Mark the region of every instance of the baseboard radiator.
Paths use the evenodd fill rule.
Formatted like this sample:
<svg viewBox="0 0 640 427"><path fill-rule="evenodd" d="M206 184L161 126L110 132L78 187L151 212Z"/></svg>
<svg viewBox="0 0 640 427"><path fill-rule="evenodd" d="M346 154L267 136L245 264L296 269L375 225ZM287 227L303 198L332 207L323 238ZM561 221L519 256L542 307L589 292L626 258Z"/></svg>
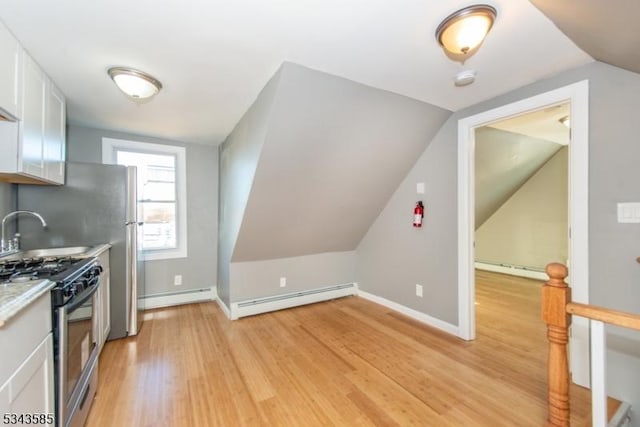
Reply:
<svg viewBox="0 0 640 427"><path fill-rule="evenodd" d="M543 280L549 279L544 270L539 268L515 265L510 264L476 260L475 263L475 268L481 270L501 273L516 276L529 278Z"/></svg>
<svg viewBox="0 0 640 427"><path fill-rule="evenodd" d="M239 318L293 307L324 301L347 296L357 295L357 283L339 285L319 288L261 298L245 300L231 303L231 319L235 320Z"/></svg>
<svg viewBox="0 0 640 427"><path fill-rule="evenodd" d="M631 407L628 403L622 402L614 415L610 420L607 427L631 427L631 421L630 417Z"/></svg>

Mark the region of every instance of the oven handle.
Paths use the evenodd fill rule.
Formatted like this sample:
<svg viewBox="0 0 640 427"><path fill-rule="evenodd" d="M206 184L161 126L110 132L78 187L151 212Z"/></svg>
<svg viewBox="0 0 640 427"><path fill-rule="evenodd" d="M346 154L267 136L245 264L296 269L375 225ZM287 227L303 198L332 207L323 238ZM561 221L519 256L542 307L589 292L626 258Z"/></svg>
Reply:
<svg viewBox="0 0 640 427"><path fill-rule="evenodd" d="M65 306L67 312L72 311L79 307L83 304L90 298L91 298L98 288L98 284L81 293L82 297L79 299L72 300L72 302Z"/></svg>

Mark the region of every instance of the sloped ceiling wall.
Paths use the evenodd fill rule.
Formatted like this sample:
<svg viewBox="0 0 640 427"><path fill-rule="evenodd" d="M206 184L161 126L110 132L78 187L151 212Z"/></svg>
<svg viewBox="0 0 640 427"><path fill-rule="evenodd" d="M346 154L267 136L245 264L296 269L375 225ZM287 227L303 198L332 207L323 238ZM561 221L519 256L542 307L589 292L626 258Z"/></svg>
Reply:
<svg viewBox="0 0 640 427"><path fill-rule="evenodd" d="M566 263L568 252L568 147L564 146L529 179L475 232L475 249L476 261L527 267L543 271L548 262L559 262Z"/></svg>
<svg viewBox="0 0 640 427"><path fill-rule="evenodd" d="M231 297L230 264L232 255L240 228L260 154L272 112L280 75L280 69L271 79L219 149L219 169L218 274L218 296L225 305L229 306Z"/></svg>
<svg viewBox="0 0 640 427"><path fill-rule="evenodd" d="M475 194L475 221L476 231L492 215L531 177L556 153L563 147L559 144L515 133L487 127L483 127L476 130L475 177L476 181Z"/></svg>
<svg viewBox="0 0 640 427"><path fill-rule="evenodd" d="M286 62L282 68L275 101L232 259L233 262L265 260L313 254L354 250L403 178L452 112L425 103Z"/></svg>
<svg viewBox="0 0 640 427"><path fill-rule="evenodd" d="M640 73L640 57L637 53L637 47L640 43L640 32L637 27L637 22L640 15L640 2L636 0L618 0L614 1L592 0L529 0L542 12L581 49L597 60L638 73Z"/></svg>

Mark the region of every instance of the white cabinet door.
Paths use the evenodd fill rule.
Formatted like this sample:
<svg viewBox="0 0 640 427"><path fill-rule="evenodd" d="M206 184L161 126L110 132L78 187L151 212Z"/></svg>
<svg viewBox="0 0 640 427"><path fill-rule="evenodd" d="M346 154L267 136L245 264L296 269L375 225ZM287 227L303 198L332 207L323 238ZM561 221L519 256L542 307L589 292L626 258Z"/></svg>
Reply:
<svg viewBox="0 0 640 427"><path fill-rule="evenodd" d="M30 56L22 48L0 21L0 114L9 120L0 120L0 177L3 181L18 183L41 183L64 184L66 133L66 101L63 94Z"/></svg>
<svg viewBox="0 0 640 427"><path fill-rule="evenodd" d="M64 185L65 161L66 105L65 97L53 83L49 80L48 84L45 127L44 144L44 148L43 152L44 156L45 176L50 181Z"/></svg>
<svg viewBox="0 0 640 427"><path fill-rule="evenodd" d="M99 347L101 351L110 331L111 326L110 315L110 276L109 259L110 251L108 250L101 253L99 257L100 264L103 268L100 278L101 282L99 292L100 303L99 314L99 326L100 330L99 339Z"/></svg>
<svg viewBox="0 0 640 427"><path fill-rule="evenodd" d="M0 109L9 114L15 118L20 118L19 103L20 62L22 59L22 49L19 43L2 23L0 23Z"/></svg>
<svg viewBox="0 0 640 427"><path fill-rule="evenodd" d="M18 159L18 169L27 174L36 177L45 177L45 171L43 155L45 121L46 77L37 64L26 54L24 58L23 81L23 103L21 129L21 155Z"/></svg>
<svg viewBox="0 0 640 427"><path fill-rule="evenodd" d="M53 357L53 344L52 335L50 332L46 337L0 389L0 413L7 414L50 414L53 418L54 408ZM38 422L30 422L26 420L16 424L38 424Z"/></svg>
<svg viewBox="0 0 640 427"><path fill-rule="evenodd" d="M110 285L109 270L105 270L106 274L104 273L102 274L101 283L101 289L100 291L102 303L100 311L100 325L101 329L100 342L100 349L103 346L109 334L111 326L110 317Z"/></svg>

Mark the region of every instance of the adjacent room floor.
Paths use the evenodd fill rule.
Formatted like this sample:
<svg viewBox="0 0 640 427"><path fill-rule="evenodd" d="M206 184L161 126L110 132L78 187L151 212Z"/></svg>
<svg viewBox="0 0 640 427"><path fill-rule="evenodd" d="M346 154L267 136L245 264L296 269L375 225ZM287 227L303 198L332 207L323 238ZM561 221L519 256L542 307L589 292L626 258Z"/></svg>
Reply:
<svg viewBox="0 0 640 427"><path fill-rule="evenodd" d="M545 329L540 317L540 282L478 271L477 282L478 339L474 342L465 342L361 298L352 297L231 321L226 318L216 303L202 303L148 311L139 337L107 342L100 360L100 385L86 426L424 426L542 426L546 417L546 350ZM572 386L572 426L588 425L590 411L588 391Z"/></svg>

